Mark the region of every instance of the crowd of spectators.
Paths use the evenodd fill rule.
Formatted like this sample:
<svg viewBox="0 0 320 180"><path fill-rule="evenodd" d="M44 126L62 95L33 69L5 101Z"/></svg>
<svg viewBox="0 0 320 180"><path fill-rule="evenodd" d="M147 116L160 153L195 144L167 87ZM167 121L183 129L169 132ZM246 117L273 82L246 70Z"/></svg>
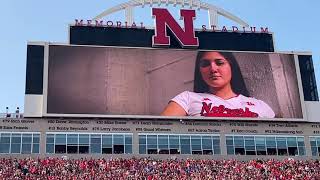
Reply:
<svg viewBox="0 0 320 180"><path fill-rule="evenodd" d="M253 160L249 161L229 160L198 160L188 159L182 160L176 159L160 160L149 158L113 159L78 159L56 158L46 158L32 159L34 158L18 159L2 158L0 161L0 179L39 179L43 180L47 179L52 180L66 179L70 180L87 179L114 179L118 180L125 179L153 180L162 179L194 179L198 180L207 179L256 179L254 180L267 179L275 180L282 179L286 180L297 179L320 179L320 163L316 160L303 160L286 159L281 161L272 159L268 160Z"/></svg>

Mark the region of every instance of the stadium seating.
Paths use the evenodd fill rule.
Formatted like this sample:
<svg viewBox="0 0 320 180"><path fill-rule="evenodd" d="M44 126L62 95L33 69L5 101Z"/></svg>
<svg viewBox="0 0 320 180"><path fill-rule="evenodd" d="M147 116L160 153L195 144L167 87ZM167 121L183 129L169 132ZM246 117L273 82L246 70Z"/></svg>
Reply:
<svg viewBox="0 0 320 180"><path fill-rule="evenodd" d="M295 160L291 158L279 161L274 159L264 160L239 161L237 160L194 160L190 159L182 160L173 159L163 160L158 160L149 158L113 159L70 159L65 157L61 158L45 158L34 159L30 158L22 159L16 159L4 158L0 159L0 179L47 179L51 180L58 179L145 179L149 180L172 179L246 179L254 179L258 180L263 179L320 179L320 163L316 160Z"/></svg>

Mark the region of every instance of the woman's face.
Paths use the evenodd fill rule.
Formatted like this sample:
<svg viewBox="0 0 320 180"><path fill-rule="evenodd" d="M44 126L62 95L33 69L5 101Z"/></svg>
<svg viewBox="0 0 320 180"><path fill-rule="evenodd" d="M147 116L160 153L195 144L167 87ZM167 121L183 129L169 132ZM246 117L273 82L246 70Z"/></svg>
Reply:
<svg viewBox="0 0 320 180"><path fill-rule="evenodd" d="M200 63L199 66L201 75L203 79L209 87L216 88L221 88L230 85L231 80L232 76L230 63L228 62L224 56L217 52L205 52L200 59Z"/></svg>

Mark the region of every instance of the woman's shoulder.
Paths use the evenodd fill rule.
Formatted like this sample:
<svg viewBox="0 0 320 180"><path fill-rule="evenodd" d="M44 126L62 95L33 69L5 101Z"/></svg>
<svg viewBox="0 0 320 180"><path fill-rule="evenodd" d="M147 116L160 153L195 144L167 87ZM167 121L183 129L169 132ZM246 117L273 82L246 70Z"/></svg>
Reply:
<svg viewBox="0 0 320 180"><path fill-rule="evenodd" d="M271 107L267 103L262 100L257 99L253 97L248 97L241 95L242 100L241 100L242 102L247 104L248 106L252 106L256 109L260 111L259 116L260 117L274 118L275 117L275 113Z"/></svg>

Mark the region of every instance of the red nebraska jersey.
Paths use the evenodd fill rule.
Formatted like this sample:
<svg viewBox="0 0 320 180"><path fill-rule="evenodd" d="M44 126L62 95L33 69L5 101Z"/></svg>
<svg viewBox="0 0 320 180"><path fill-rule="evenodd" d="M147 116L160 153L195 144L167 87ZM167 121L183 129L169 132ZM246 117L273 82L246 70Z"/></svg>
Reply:
<svg viewBox="0 0 320 180"><path fill-rule="evenodd" d="M246 97L242 95L237 96L226 100L212 94L204 93L197 93L188 91L184 91L175 97L171 100L178 104L184 109L188 116L195 116L218 117L253 117L274 118L275 114L268 104L267 104L261 100L256 99L251 97Z"/></svg>

